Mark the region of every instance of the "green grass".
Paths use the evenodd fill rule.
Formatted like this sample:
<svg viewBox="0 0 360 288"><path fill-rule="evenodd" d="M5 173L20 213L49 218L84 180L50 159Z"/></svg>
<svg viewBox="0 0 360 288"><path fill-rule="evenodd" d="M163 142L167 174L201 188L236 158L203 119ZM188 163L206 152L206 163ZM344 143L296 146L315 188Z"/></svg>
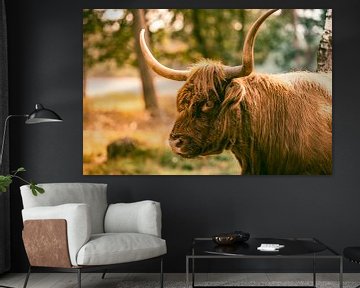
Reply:
<svg viewBox="0 0 360 288"><path fill-rule="evenodd" d="M217 155L202 157L195 159L186 159L176 155L171 150L163 150L156 149L152 150L141 150L126 157L119 157L114 159L110 159L103 163L97 164L93 164L87 167L86 172L87 175L215 175L236 175L240 174L239 165L232 154L227 151L220 155Z"/></svg>

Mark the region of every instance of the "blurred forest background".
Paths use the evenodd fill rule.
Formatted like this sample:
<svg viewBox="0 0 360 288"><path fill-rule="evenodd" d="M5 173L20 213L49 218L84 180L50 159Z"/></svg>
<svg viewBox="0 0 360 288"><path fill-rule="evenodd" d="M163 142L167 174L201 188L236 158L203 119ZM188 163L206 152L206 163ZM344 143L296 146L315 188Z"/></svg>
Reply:
<svg viewBox="0 0 360 288"><path fill-rule="evenodd" d="M220 60L227 65L240 65L243 42L249 26L265 11L250 9L83 9L83 175L188 175L192 174L201 175L240 174L241 170L238 163L232 154L226 150L223 154L192 159L184 159L172 152L168 144L168 137L176 117L176 93L183 83L162 78L148 69L139 49L138 37L141 27L147 27L148 43L156 58L165 65L174 68L186 68L203 57ZM255 63L257 72L275 73L302 70L316 71L317 52L324 25L326 10L320 9L280 10L267 19L260 29L255 44Z"/></svg>

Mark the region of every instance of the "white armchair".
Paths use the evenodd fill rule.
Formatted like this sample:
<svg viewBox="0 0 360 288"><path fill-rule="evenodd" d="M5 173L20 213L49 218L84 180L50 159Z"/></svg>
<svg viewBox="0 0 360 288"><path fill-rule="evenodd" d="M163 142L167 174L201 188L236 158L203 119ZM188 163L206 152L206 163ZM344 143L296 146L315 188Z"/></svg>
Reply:
<svg viewBox="0 0 360 288"><path fill-rule="evenodd" d="M45 193L34 197L28 185L20 187L24 208L22 212L24 224L23 237L24 244L30 264L29 270L23 287L26 287L31 271L40 267L46 267L63 271L78 272L78 287L81 288L81 271L106 270L122 263L144 260L152 258L159 257L161 264L160 283L163 288L163 279L162 256L167 253L166 241L161 238L161 210L158 202L148 200L134 203L107 204L106 184L82 183L55 183L38 185L45 189Z"/></svg>

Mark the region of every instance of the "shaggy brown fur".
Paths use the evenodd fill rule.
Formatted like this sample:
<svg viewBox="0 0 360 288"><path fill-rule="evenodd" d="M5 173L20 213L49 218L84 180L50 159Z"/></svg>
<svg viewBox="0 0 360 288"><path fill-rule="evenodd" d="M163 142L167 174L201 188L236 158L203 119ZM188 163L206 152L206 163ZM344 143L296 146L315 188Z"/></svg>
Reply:
<svg viewBox="0 0 360 288"><path fill-rule="evenodd" d="M191 75L178 94L177 103L179 114L170 137L170 142L174 151L184 157L192 157L220 153L225 149L229 149L233 152L240 163L242 174L332 174L332 116L331 75L301 72L273 75L253 74L226 82L221 62L203 61L193 67Z"/></svg>

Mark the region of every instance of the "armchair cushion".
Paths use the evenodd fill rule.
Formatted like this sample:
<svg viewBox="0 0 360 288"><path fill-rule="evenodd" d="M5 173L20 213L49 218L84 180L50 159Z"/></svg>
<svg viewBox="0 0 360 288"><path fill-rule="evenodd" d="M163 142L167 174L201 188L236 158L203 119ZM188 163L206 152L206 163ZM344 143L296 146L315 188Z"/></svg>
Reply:
<svg viewBox="0 0 360 288"><path fill-rule="evenodd" d="M105 216L104 228L106 233L139 233L148 234L161 237L161 212L160 203L154 201L147 200L139 202L112 204L109 206Z"/></svg>
<svg viewBox="0 0 360 288"><path fill-rule="evenodd" d="M92 227L92 233L104 233L104 228L103 223L106 210L108 205L107 202L107 184L89 183L47 183L38 185L44 189L46 193L34 197L31 192L29 185L20 186L24 209L35 207L46 206L53 206L70 203L83 203L88 204L90 212Z"/></svg>
<svg viewBox="0 0 360 288"><path fill-rule="evenodd" d="M29 220L50 219L65 219L67 224L67 235L69 252L70 256L71 264L75 266L77 265L76 256L80 248L90 239L91 231L91 221L89 209L88 205L84 204L77 204L73 203L71 204L67 204L55 206L47 206L28 208L22 210L23 221Z"/></svg>
<svg viewBox="0 0 360 288"><path fill-rule="evenodd" d="M159 256L166 254L166 241L160 238L151 235L136 233L106 233L102 234L93 234L90 239L79 251L77 257L77 265L104 265L122 263L143 260Z"/></svg>

